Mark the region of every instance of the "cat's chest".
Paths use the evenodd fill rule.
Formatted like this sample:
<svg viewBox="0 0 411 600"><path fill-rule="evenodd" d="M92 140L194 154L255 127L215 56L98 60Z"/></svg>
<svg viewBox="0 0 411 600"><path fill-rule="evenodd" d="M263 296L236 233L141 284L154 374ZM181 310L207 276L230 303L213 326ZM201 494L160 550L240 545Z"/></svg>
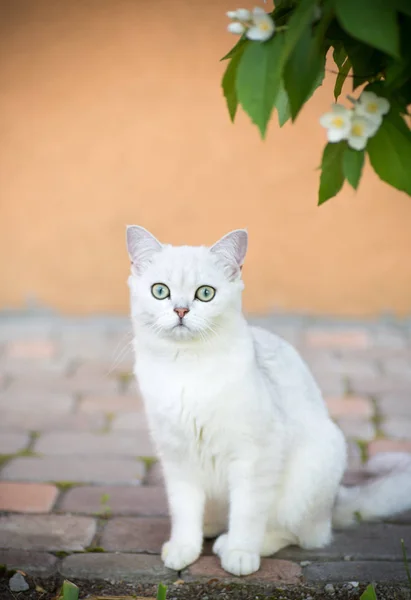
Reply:
<svg viewBox="0 0 411 600"><path fill-rule="evenodd" d="M241 430L246 430L249 425L250 399L253 395L252 377L244 372L244 367L232 369L229 365L222 369L218 364L203 363L185 364L177 362L173 364L150 363L143 360L136 362L136 374L149 418L153 427L159 434L173 439L173 443L185 443L198 448L207 444L211 446L219 446L229 439L231 429L236 436Z"/></svg>

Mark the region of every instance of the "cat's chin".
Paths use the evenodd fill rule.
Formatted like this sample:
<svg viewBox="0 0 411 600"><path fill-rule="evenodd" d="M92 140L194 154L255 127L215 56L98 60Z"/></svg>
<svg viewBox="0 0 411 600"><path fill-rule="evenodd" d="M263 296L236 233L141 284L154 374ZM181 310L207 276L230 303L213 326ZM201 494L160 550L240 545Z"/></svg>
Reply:
<svg viewBox="0 0 411 600"><path fill-rule="evenodd" d="M169 331L169 335L171 339L178 341L186 341L194 339L201 336L198 332L194 331L187 326L183 325L176 325Z"/></svg>

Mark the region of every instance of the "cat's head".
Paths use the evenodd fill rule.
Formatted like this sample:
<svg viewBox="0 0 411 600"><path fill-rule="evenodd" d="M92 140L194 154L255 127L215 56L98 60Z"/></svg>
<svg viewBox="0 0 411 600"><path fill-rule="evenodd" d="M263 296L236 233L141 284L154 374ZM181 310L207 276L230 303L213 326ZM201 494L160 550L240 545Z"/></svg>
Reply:
<svg viewBox="0 0 411 600"><path fill-rule="evenodd" d="M248 237L246 230L235 230L225 236L211 247L174 246L161 244L150 232L140 226L128 226L127 231L127 247L131 263L131 275L129 279L131 298L132 316L137 325L156 336L178 341L205 340L219 333L226 323L241 311L241 293L244 287L241 277L241 270L246 254Z"/></svg>

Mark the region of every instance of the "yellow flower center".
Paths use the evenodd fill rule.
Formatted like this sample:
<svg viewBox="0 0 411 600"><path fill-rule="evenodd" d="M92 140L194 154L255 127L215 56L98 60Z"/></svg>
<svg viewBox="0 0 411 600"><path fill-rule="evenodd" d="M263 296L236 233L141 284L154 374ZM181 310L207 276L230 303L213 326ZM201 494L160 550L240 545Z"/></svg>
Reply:
<svg viewBox="0 0 411 600"><path fill-rule="evenodd" d="M376 113L378 110L378 106L375 102L371 102L367 104L367 111L370 113Z"/></svg>
<svg viewBox="0 0 411 600"><path fill-rule="evenodd" d="M264 21L259 24L259 29L264 32L268 31L270 30L270 26L269 22L265 21Z"/></svg>
<svg viewBox="0 0 411 600"><path fill-rule="evenodd" d="M332 120L332 125L337 128L342 128L344 125L344 119L341 117L334 117Z"/></svg>
<svg viewBox="0 0 411 600"><path fill-rule="evenodd" d="M361 137L364 133L364 125L358 124L359 123L352 125L351 133L352 135Z"/></svg>

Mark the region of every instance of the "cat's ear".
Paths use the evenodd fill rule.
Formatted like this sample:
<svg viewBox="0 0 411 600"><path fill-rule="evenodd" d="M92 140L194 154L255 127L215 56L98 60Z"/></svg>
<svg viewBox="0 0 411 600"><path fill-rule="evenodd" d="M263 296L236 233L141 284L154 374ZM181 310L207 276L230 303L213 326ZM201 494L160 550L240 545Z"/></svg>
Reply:
<svg viewBox="0 0 411 600"><path fill-rule="evenodd" d="M238 229L227 234L209 249L214 255L215 253L224 265L227 275L229 279L235 279L239 274L244 262L247 250L248 242L248 232L244 229Z"/></svg>
<svg viewBox="0 0 411 600"><path fill-rule="evenodd" d="M152 234L142 227L133 225L131 226L127 226L126 233L126 240L128 253L132 264L132 271L136 274L140 274L144 268L148 265L153 255L154 254L162 249L162 245Z"/></svg>

